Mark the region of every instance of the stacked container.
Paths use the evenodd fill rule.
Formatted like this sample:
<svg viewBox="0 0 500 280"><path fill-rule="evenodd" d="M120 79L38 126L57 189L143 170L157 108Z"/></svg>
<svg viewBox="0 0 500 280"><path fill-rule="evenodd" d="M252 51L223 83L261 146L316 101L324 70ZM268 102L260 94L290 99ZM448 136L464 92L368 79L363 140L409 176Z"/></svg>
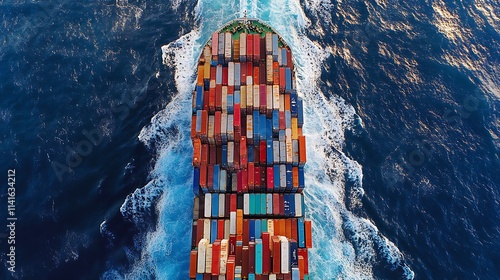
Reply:
<svg viewBox="0 0 500 280"><path fill-rule="evenodd" d="M309 279L308 262L308 249L312 247L312 223L304 218L306 207L304 203L304 166L306 162L306 140L302 133L303 119L303 104L295 89L295 76L290 50L274 32L257 33L249 30L272 30L260 22L250 21L250 28L242 22L214 33L199 59L197 85L193 93L193 109L191 135L193 146L193 189L195 196L193 215L192 245L190 259L190 279Z"/></svg>

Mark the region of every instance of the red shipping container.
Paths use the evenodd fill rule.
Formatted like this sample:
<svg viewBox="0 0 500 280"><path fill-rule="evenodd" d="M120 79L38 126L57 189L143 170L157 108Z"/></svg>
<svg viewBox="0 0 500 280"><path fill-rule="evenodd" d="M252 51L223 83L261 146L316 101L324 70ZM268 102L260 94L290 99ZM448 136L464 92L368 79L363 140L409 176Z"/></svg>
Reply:
<svg viewBox="0 0 500 280"><path fill-rule="evenodd" d="M247 172L248 180L248 188L251 193L254 189L255 184L254 179L254 164L253 162L249 162L248 165L248 174Z"/></svg>
<svg viewBox="0 0 500 280"><path fill-rule="evenodd" d="M263 165L260 169L260 181L261 191L265 191L266 187L266 184L267 170L265 166L265 163L263 163Z"/></svg>
<svg viewBox="0 0 500 280"><path fill-rule="evenodd" d="M280 214L280 210L279 205L280 207L279 200L279 194L275 193L273 193L273 215L278 215Z"/></svg>
<svg viewBox="0 0 500 280"><path fill-rule="evenodd" d="M253 74L254 69L253 64L252 62L248 62L246 68L247 66L247 76L253 77L252 78L252 85L253 83L253 78L254 72ZM247 89L247 95L250 91L248 87Z"/></svg>
<svg viewBox="0 0 500 280"><path fill-rule="evenodd" d="M271 261L270 240L270 233L266 232L262 232L262 254L263 258L262 263L262 271L265 276L271 272Z"/></svg>
<svg viewBox="0 0 500 280"><path fill-rule="evenodd" d="M248 261L249 273L255 273L255 243L254 241L250 241L249 244L249 257Z"/></svg>
<svg viewBox="0 0 500 280"><path fill-rule="evenodd" d="M246 138L245 136L241 136L240 141L240 164L241 168L246 169L247 167L248 162L247 151L247 147ZM244 121L243 123L245 123Z"/></svg>
<svg viewBox="0 0 500 280"><path fill-rule="evenodd" d="M279 85L280 83L280 78L279 74L280 72L279 63L277 62L273 62L273 84L275 85Z"/></svg>
<svg viewBox="0 0 500 280"><path fill-rule="evenodd" d="M228 84L228 67L223 67L222 70L222 84L223 86L227 86Z"/></svg>
<svg viewBox="0 0 500 280"><path fill-rule="evenodd" d="M242 251L242 278L248 278L249 269L248 265L249 261L249 247L247 246L243 246Z"/></svg>
<svg viewBox="0 0 500 280"><path fill-rule="evenodd" d="M300 136L298 137L299 147L299 163L300 165L304 165L306 162L306 140L305 136Z"/></svg>
<svg viewBox="0 0 500 280"><path fill-rule="evenodd" d="M204 221L203 219L199 219L197 220L196 235L196 246L198 246L199 241L203 238L204 228Z"/></svg>
<svg viewBox="0 0 500 280"><path fill-rule="evenodd" d="M209 92L208 109L210 112L214 112L215 111L216 101L216 88L210 88Z"/></svg>
<svg viewBox="0 0 500 280"><path fill-rule="evenodd" d="M273 236L271 240L272 244L273 266L272 264L272 273L277 274L279 274L281 271L281 253L280 255L281 250L281 246L279 237L276 235L274 236Z"/></svg>
<svg viewBox="0 0 500 280"><path fill-rule="evenodd" d="M201 165L208 165L209 155L209 148L208 144L202 144L201 151Z"/></svg>
<svg viewBox="0 0 500 280"><path fill-rule="evenodd" d="M304 270L305 268L304 257L300 255L300 253L299 252L298 261L298 266L300 274L300 280L303 280L304 278Z"/></svg>
<svg viewBox="0 0 500 280"><path fill-rule="evenodd" d="M207 176L207 187L211 192L213 189L213 178L214 166L212 165L208 165Z"/></svg>
<svg viewBox="0 0 500 280"><path fill-rule="evenodd" d="M242 181L242 177L243 179L242 174L240 169L236 174L237 178L237 193L242 193L242 185L243 187Z"/></svg>
<svg viewBox="0 0 500 280"><path fill-rule="evenodd" d="M215 121L214 134L216 142L216 145L219 146L221 145L221 111L216 111L215 114Z"/></svg>
<svg viewBox="0 0 500 280"><path fill-rule="evenodd" d="M270 167L267 167L267 188L268 192L272 192L274 188L274 168L272 166L268 166Z"/></svg>
<svg viewBox="0 0 500 280"><path fill-rule="evenodd" d="M292 218L291 221L291 238L295 240L298 240L298 229L297 218Z"/></svg>
<svg viewBox="0 0 500 280"><path fill-rule="evenodd" d="M205 164L201 164L200 167L200 187L206 189L207 187L207 165Z"/></svg>
<svg viewBox="0 0 500 280"><path fill-rule="evenodd" d="M238 242L236 246L235 259L235 265L237 266L241 266L242 264L242 244L238 245Z"/></svg>
<svg viewBox="0 0 500 280"><path fill-rule="evenodd" d="M298 255L303 257L304 261L304 274L309 274L308 267L308 250L305 248L298 248Z"/></svg>
<svg viewBox="0 0 500 280"><path fill-rule="evenodd" d="M214 277L214 275L219 275L220 269L220 255L221 245L220 240L215 240L212 246L212 254L211 273Z"/></svg>
<svg viewBox="0 0 500 280"><path fill-rule="evenodd" d="M229 247L228 249L229 255L234 255L236 250L236 234L235 236L234 234L229 236Z"/></svg>
<svg viewBox="0 0 500 280"><path fill-rule="evenodd" d="M218 221L217 219L217 239L222 239L220 240L224 239L224 221L223 219L219 219Z"/></svg>
<svg viewBox="0 0 500 280"><path fill-rule="evenodd" d="M283 111L279 111L279 128L280 130L284 130L286 129L285 112Z"/></svg>
<svg viewBox="0 0 500 280"><path fill-rule="evenodd" d="M254 38L253 39L253 55L254 53L253 59L254 63L259 63L261 57L260 56L261 51L260 34L253 34Z"/></svg>
<svg viewBox="0 0 500 280"><path fill-rule="evenodd" d="M213 165L217 163L217 150L215 145L211 146L210 144L209 146L209 164Z"/></svg>
<svg viewBox="0 0 500 280"><path fill-rule="evenodd" d="M241 62L240 69L240 84L242 85L246 85L247 68L247 62Z"/></svg>
<svg viewBox="0 0 500 280"><path fill-rule="evenodd" d="M259 65L259 84L266 84L266 66L265 62L261 62Z"/></svg>
<svg viewBox="0 0 500 280"><path fill-rule="evenodd" d="M239 142L234 142L234 168L237 170L241 169L240 168L240 155L239 157L240 151ZM240 136L239 138L234 138L236 139L240 140Z"/></svg>
<svg viewBox="0 0 500 280"><path fill-rule="evenodd" d="M251 65L253 61L253 36L250 34L248 34L247 37L247 61L251 63L247 63Z"/></svg>
<svg viewBox="0 0 500 280"><path fill-rule="evenodd" d="M237 209L237 195L235 193L231 193L233 194L230 194L230 210L231 212L235 212Z"/></svg>
<svg viewBox="0 0 500 280"><path fill-rule="evenodd" d="M215 109L217 110L221 110L222 108L222 85L216 85L215 92Z"/></svg>
<svg viewBox="0 0 500 280"><path fill-rule="evenodd" d="M190 254L190 268L189 272L190 278L196 278L197 258L197 252L196 250L192 250Z"/></svg>
<svg viewBox="0 0 500 280"><path fill-rule="evenodd" d="M255 166L254 169L254 180L255 186L254 190L258 192L259 191L261 190L260 179L260 168L259 166Z"/></svg>
<svg viewBox="0 0 500 280"><path fill-rule="evenodd" d="M248 219L244 219L243 222L243 235L242 233L243 241L243 245L248 246L249 242L249 221Z"/></svg>
<svg viewBox="0 0 500 280"><path fill-rule="evenodd" d="M265 166L267 162L266 153L267 149L266 142L265 140L261 140L259 144L260 149L259 154L259 161L261 166Z"/></svg>
<svg viewBox="0 0 500 280"><path fill-rule="evenodd" d="M234 255L230 255L228 258L226 272L226 280L234 280L235 272L235 257Z"/></svg>
<svg viewBox="0 0 500 280"><path fill-rule="evenodd" d="M259 107L261 115L266 113L267 105L266 84L260 84L259 89L259 94L260 94L259 98L260 102Z"/></svg>
<svg viewBox="0 0 500 280"><path fill-rule="evenodd" d="M243 169L241 170L242 176L242 191L243 193L247 193L248 191L248 173L247 169Z"/></svg>
<svg viewBox="0 0 500 280"><path fill-rule="evenodd" d="M241 130L241 106L239 103L235 103L237 104L234 104L234 118L233 122L234 126L234 131L236 132L240 132ZM239 138L235 138L236 141L238 141L241 139Z"/></svg>
<svg viewBox="0 0 500 280"><path fill-rule="evenodd" d="M200 136L204 136L206 139L207 134L208 124L208 112L206 110L202 110L202 119L201 124L202 124Z"/></svg>

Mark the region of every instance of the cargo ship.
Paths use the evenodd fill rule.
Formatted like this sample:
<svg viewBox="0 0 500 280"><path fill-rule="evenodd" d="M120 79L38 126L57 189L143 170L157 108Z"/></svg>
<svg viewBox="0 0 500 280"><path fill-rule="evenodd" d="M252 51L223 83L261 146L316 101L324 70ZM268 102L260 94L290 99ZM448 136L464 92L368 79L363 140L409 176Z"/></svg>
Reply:
<svg viewBox="0 0 500 280"><path fill-rule="evenodd" d="M277 32L261 20L245 18L231 21L214 33L203 49L198 62L196 87L193 92L191 137L193 148L193 181L194 203L190 260L189 279L205 280L224 279L228 280L249 279L288 279L295 280L310 279L308 264L308 249L312 248L312 222L305 219L304 188L304 166L306 162L306 141L301 129L304 123L302 99L297 95L295 72L291 49Z"/></svg>

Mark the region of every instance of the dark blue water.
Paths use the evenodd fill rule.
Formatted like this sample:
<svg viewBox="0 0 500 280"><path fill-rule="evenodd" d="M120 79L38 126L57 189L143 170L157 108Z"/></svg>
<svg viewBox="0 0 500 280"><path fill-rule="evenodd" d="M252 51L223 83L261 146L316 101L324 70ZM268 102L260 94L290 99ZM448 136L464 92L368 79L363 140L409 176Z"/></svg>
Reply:
<svg viewBox="0 0 500 280"><path fill-rule="evenodd" d="M211 16L207 3L200 1L202 13L196 17L195 1L105 1L97 3L76 3L60 0L49 3L33 1L5 1L0 3L0 97L1 205L6 205L7 168L16 168L16 273L7 272L7 239L0 235L1 279L82 279L163 278L162 267L170 267L172 247L164 245L151 249L150 234L162 226L157 208L166 192L154 177L163 147L179 134L176 128L160 126L147 146L138 137L151 118L170 103L180 87L175 85L176 68L162 65L160 47L199 27L218 26L220 18ZM379 4L375 1L323 2L302 1L302 10L311 22L301 33L330 54L323 62L317 88L329 99L342 98L360 117L345 130L345 140L340 152L362 165L362 183L347 176L343 204L350 214L372 221L381 236L391 241L403 256L393 263L382 243L375 242L366 253L366 241L347 222L340 227L346 242L353 250L360 276L378 279L399 279L404 277L406 264L415 274L415 279L498 279L500 258L500 158L499 96L500 4L488 1L462 2L446 0L433 3L403 4ZM336 253L325 265L342 267L333 277L349 278L352 272ZM266 12L267 1L254 1L272 23L274 16ZM6 225L7 206L1 206L0 219ZM238 10L239 0L225 8ZM173 235L183 239L184 233L175 231ZM365 195L357 196L361 184Z"/></svg>

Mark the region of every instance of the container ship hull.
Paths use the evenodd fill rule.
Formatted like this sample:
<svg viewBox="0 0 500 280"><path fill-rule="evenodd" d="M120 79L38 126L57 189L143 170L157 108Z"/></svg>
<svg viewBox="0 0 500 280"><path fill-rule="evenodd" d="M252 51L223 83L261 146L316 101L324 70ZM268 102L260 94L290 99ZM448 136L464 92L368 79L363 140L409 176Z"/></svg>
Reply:
<svg viewBox="0 0 500 280"><path fill-rule="evenodd" d="M272 28L258 20L245 18L232 21L216 32L204 47L198 63L197 84L193 94L191 138L193 146L193 161L194 171L193 182L194 202L189 279L293 279L309 279L308 258L308 249L312 247L312 222L305 219L304 188L304 166L306 162L306 144L302 129L304 122L302 101L296 91L294 64L290 48Z"/></svg>

